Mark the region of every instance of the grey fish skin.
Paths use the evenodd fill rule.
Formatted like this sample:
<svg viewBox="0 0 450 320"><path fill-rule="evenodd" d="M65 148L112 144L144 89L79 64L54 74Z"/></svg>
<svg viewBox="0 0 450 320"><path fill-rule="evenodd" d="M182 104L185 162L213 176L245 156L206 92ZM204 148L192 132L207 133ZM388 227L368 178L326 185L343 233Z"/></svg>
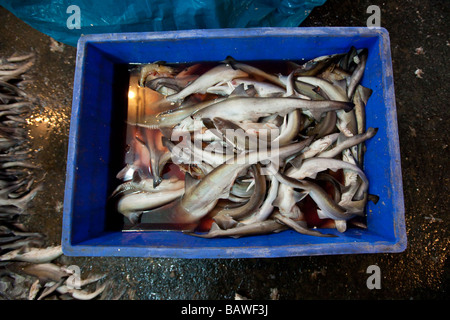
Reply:
<svg viewBox="0 0 450 320"><path fill-rule="evenodd" d="M234 70L231 66L227 65L219 65L208 71L199 77L189 85L177 93L169 96L167 96L167 100L175 102L183 99L191 94L196 93L205 93L208 88L220 82L233 80L235 78L243 77L247 77L248 74L240 70Z"/></svg>
<svg viewBox="0 0 450 320"><path fill-rule="evenodd" d="M320 187L314 183L309 181L303 180L298 180L292 177L287 174L282 174L277 172L275 175L279 179L280 183L285 184L292 188L298 188L307 191L309 195L314 201L320 209L317 210L319 218L330 218L336 220L347 220L353 218L356 214L348 212L329 197L327 193Z"/></svg>
<svg viewBox="0 0 450 320"><path fill-rule="evenodd" d="M253 213L248 217L240 221L241 224L250 224L255 222L262 221L266 220L270 215L274 209L273 203L277 197L279 186L279 182L274 175L271 175L271 185L268 194L260 208Z"/></svg>
<svg viewBox="0 0 450 320"><path fill-rule="evenodd" d="M14 140L0 137L0 151L6 151L11 148L15 146L16 146L19 141L15 139Z"/></svg>
<svg viewBox="0 0 450 320"><path fill-rule="evenodd" d="M60 286L56 288L57 291L62 294L70 294L74 299L79 300L92 300L103 292L107 286L107 283L105 283L100 286L93 292L89 292L85 290L79 289L74 289L69 287L65 285Z"/></svg>
<svg viewBox="0 0 450 320"><path fill-rule="evenodd" d="M22 161L9 161L11 162L7 162L0 164L0 169L3 169L11 167L15 167L32 168L37 168L39 167L28 162Z"/></svg>
<svg viewBox="0 0 450 320"><path fill-rule="evenodd" d="M230 190L230 194L242 198L247 198L251 196L253 191L254 186L250 186L250 183L248 182L243 182L235 181L235 182Z"/></svg>
<svg viewBox="0 0 450 320"><path fill-rule="evenodd" d="M336 141L340 134L341 133L333 133L316 140L313 142L298 155L290 160L289 158L289 163L294 167L298 169L301 165L304 160L311 158L315 156L319 153L325 150Z"/></svg>
<svg viewBox="0 0 450 320"><path fill-rule="evenodd" d="M224 163L214 169L201 180L196 181L186 174L186 191L182 198L162 207L142 214L140 224L135 227L135 229L145 228L146 225L155 224L166 224L181 225L185 228L190 229L194 229L202 217L212 210L220 198L225 198L228 196L231 186L241 171L260 161L270 160L275 157L284 158L294 153L298 152L307 145L309 141L300 142L281 147L277 149L278 153L274 156L274 150L268 150L261 152L251 152L238 157L232 163Z"/></svg>
<svg viewBox="0 0 450 320"><path fill-rule="evenodd" d="M357 57L358 52L356 48L353 46L351 46L351 47L347 53L343 55L343 56L337 63L339 67L340 67L344 70L350 71L354 69L355 62L354 59L356 55Z"/></svg>
<svg viewBox="0 0 450 320"><path fill-rule="evenodd" d="M336 156L342 152L343 150L359 144L375 136L378 130L378 128L370 128L364 133L355 135L351 137L345 137L344 140L340 141L335 147L329 150L324 151L318 154L318 157L321 157L332 158Z"/></svg>
<svg viewBox="0 0 450 320"><path fill-rule="evenodd" d="M0 257L0 261L7 261L11 260L18 261L36 263L42 263L49 262L55 259L63 254L62 251L61 245L52 246L45 248L33 248L26 252L23 252L21 248L7 253L1 256Z"/></svg>
<svg viewBox="0 0 450 320"><path fill-rule="evenodd" d="M21 62L35 57L35 53L33 53L18 55L16 52L14 55L10 56L10 57L5 59L6 61L11 63L16 62ZM0 63L4 63L3 62L2 60L0 60Z"/></svg>
<svg viewBox="0 0 450 320"><path fill-rule="evenodd" d="M287 125L284 130L282 130L281 134L273 141L278 141L279 145L284 145L291 142L293 140L297 137L302 127L301 114L300 110L296 109L287 114Z"/></svg>
<svg viewBox="0 0 450 320"><path fill-rule="evenodd" d="M10 110L13 109L22 111L23 110L30 111L33 105L31 102L27 101L18 101L20 102L16 102L7 104L0 104L0 111Z"/></svg>
<svg viewBox="0 0 450 320"><path fill-rule="evenodd" d="M317 87L308 83L302 82L303 81L294 80L294 86L296 90L297 91L301 94L305 95L313 100L325 100L325 98L317 92L316 91Z"/></svg>
<svg viewBox="0 0 450 320"><path fill-rule="evenodd" d="M365 109L368 98L367 95L371 95L371 90L363 87L359 84L354 94L353 101L355 104L355 109L354 107L357 124L357 132L360 134L364 132L365 130ZM366 91L366 90L370 90L370 91Z"/></svg>
<svg viewBox="0 0 450 320"><path fill-rule="evenodd" d="M270 147L272 141L261 140L257 135L253 134L248 134L238 125L233 122L223 118L217 117L211 119L202 119L203 122L209 130L220 138L224 140L228 143L233 147L240 151L247 150L255 150L259 147L264 146ZM233 130L230 135L230 130ZM280 142L279 145L283 145Z"/></svg>
<svg viewBox="0 0 450 320"><path fill-rule="evenodd" d="M344 191L346 191L346 187L334 177L327 173L319 173L316 178L317 180L329 182L332 185L334 189L334 194L332 197L336 202L340 202L341 200L341 196Z"/></svg>
<svg viewBox="0 0 450 320"><path fill-rule="evenodd" d="M196 177L202 177L214 169L214 167L202 159L202 161L193 161L192 158L194 156L196 149L194 143L194 148L189 150L183 149L181 150L177 147L180 143L176 145L166 137L163 137L163 144L169 149L171 154L171 158L173 162L179 164L179 168L183 171L192 175ZM182 165L187 165L187 168Z"/></svg>
<svg viewBox="0 0 450 320"><path fill-rule="evenodd" d="M176 71L175 69L169 66L164 65L164 63L160 63L158 60L158 62L140 65L139 70L140 75L139 78L139 86L144 87L148 77L153 77L153 78L157 76L162 77L172 77Z"/></svg>
<svg viewBox="0 0 450 320"><path fill-rule="evenodd" d="M12 70L0 70L0 80L5 81L6 81L17 78L18 77L22 74L28 71L34 64L34 59L31 60L26 62L17 67L16 69Z"/></svg>
<svg viewBox="0 0 450 320"><path fill-rule="evenodd" d="M229 190L238 173L256 162L266 159L270 159L269 152L263 152L265 153L252 152L241 157L242 162L237 159L235 163L224 163L215 169L203 179L201 180L187 197L183 197L182 203L185 208L189 208L189 210L187 211L196 212L202 217L213 207L219 198L224 196ZM303 144L299 143L280 148L280 157L282 156L283 150L287 150L287 153L296 152ZM213 202L205 207L204 199L210 202L212 198Z"/></svg>
<svg viewBox="0 0 450 320"><path fill-rule="evenodd" d="M36 246L44 244L42 239L34 238L30 238L32 237L21 240L17 240L11 243L5 244L0 244L0 250L5 250L21 248L25 246Z"/></svg>
<svg viewBox="0 0 450 320"><path fill-rule="evenodd" d="M42 185L38 185L26 195L16 199L1 199L0 197L0 206L14 206L22 210L25 210L28 204L42 187Z"/></svg>
<svg viewBox="0 0 450 320"><path fill-rule="evenodd" d="M346 189L341 195L341 198L339 204L343 207L348 208L355 209L359 208L359 211L362 211L366 203L367 199L367 192L358 193L358 190L363 189L363 184L359 181L358 177L358 173L354 171L344 169L343 172L344 178L344 182ZM356 166L356 161L353 157L350 150L347 149L342 152L342 160ZM353 197L357 200L363 200L361 205L361 201L353 201Z"/></svg>
<svg viewBox="0 0 450 320"><path fill-rule="evenodd" d="M41 288L40 281L39 279L36 279L34 283L31 285L28 296L28 300L34 300Z"/></svg>
<svg viewBox="0 0 450 320"><path fill-rule="evenodd" d="M295 219L303 219L304 216L300 209L297 205L297 202L302 200L303 198L307 196L307 192L297 193L294 188L290 187L286 184L280 183L279 189L276 200L274 203L274 206L278 207L279 212L284 216Z"/></svg>
<svg viewBox="0 0 450 320"><path fill-rule="evenodd" d="M369 187L369 182L364 172L357 165L337 159L316 157L318 158L305 159L299 168L291 167L286 172L286 176L297 179L312 178L316 178L317 173L330 169L334 171L341 169L353 171L360 177L362 181L360 186L356 195L357 199L365 198ZM316 201L320 201L324 206L335 205L333 202L328 202L324 203L323 200L329 198L327 194L319 187L315 188L316 186L311 182L307 182L303 180L297 180L302 181L307 184L306 187L310 184L312 185L308 186L313 188L316 203L320 204ZM346 215L344 213L346 211L342 206L333 207L327 207L335 213L332 214L333 219L340 220L345 219ZM353 212L353 215L363 215L363 212ZM312 193L310 197L313 197Z"/></svg>
<svg viewBox="0 0 450 320"><path fill-rule="evenodd" d="M125 182L119 185L113 192L110 197L113 197L119 194L125 193L136 192L143 192L156 193L160 192L177 190L183 188L184 188L184 181L176 178L166 179L162 180L161 184L155 187L152 179L140 179L135 171L133 180Z"/></svg>
<svg viewBox="0 0 450 320"><path fill-rule="evenodd" d="M62 269L61 267L53 263L40 263L38 264L31 264L23 268L23 271L27 274L35 276L39 278L42 282L53 281L57 282L58 281L65 277L67 277L71 274Z"/></svg>
<svg viewBox="0 0 450 320"><path fill-rule="evenodd" d="M272 217L275 219L286 225L299 233L312 236L325 237L335 237L335 235L331 234L326 234L322 233L319 231L308 228L305 221L295 221L290 218L286 217L281 214L276 214Z"/></svg>
<svg viewBox="0 0 450 320"><path fill-rule="evenodd" d="M347 162L341 160L329 158L324 158L318 157L316 158L310 158L303 161L301 165L298 169L293 167L289 168L286 172L287 175L294 177L297 179L311 178L315 178L318 172L324 171L328 169L335 171L341 169L346 169L354 171L358 173L363 182L365 186L365 191L368 186L369 182L366 176L362 170L357 166Z"/></svg>
<svg viewBox="0 0 450 320"><path fill-rule="evenodd" d="M347 92L347 96L350 100L352 98L355 91L360 82L365 70L367 60L368 56L368 51L367 49L363 49L361 53L359 54L359 58L360 60L352 74L350 78L350 82L348 86Z"/></svg>
<svg viewBox="0 0 450 320"><path fill-rule="evenodd" d="M268 116L277 113L284 115L296 109L301 109L305 112L311 112L315 119L320 119L324 112L340 110L347 112L351 111L355 105L351 102L331 101L322 101L306 100L298 98L286 97L281 98L275 97L266 97L262 98L256 97L238 97L227 99L223 101L209 106L193 114L193 118L199 120L206 118L222 117L231 121L240 121L249 120L255 122L261 117Z"/></svg>
<svg viewBox="0 0 450 320"><path fill-rule="evenodd" d="M256 135L247 135L242 128L233 122L223 118L217 117L211 119L202 119L203 124L214 134L220 139L225 141L235 148L239 150L248 150L250 143L250 139L257 139ZM227 129L233 130L233 135L231 138L227 133Z"/></svg>
<svg viewBox="0 0 450 320"><path fill-rule="evenodd" d="M144 132L145 145L148 149L150 156L150 168L152 175L154 187L158 186L162 180L161 174L162 168L159 167L161 158L169 151L162 143L161 137L163 136L161 131L156 129L142 129L146 132Z"/></svg>
<svg viewBox="0 0 450 320"><path fill-rule="evenodd" d="M151 89L156 91L160 90L161 87L166 87L171 89L177 92L181 91L186 86L197 78L196 76L190 76L186 77L179 78L165 77L161 77L150 80L145 82L145 86Z"/></svg>
<svg viewBox="0 0 450 320"><path fill-rule="evenodd" d="M346 92L344 92L339 88L331 83L325 80L313 77L306 77L302 76L297 78L297 80L301 81L320 87L326 94L331 100L345 102L350 101L347 96ZM343 112L337 111L337 115L338 119L337 127L347 136L353 135L357 133L356 123L356 119L355 114L353 109L348 112Z"/></svg>
<svg viewBox="0 0 450 320"><path fill-rule="evenodd" d="M368 100L372 93L372 90L361 85L358 85L356 90L354 94L353 102L355 103L355 114L357 125L357 130L358 134L363 133L366 129L366 112L365 110ZM360 167L363 163L364 151L364 144L362 143L358 145L357 154L357 160Z"/></svg>
<svg viewBox="0 0 450 320"><path fill-rule="evenodd" d="M335 81L345 80L351 76L351 73L343 69L339 66L336 64L331 64L331 65L321 72L321 73L317 76L321 78L332 82Z"/></svg>
<svg viewBox="0 0 450 320"><path fill-rule="evenodd" d="M271 219L266 220L246 225L238 225L232 228L226 229L227 230L220 229L216 223L213 223L213 225L208 233L201 234L195 233L187 233L187 234L198 237L203 238L229 237L236 238L247 236L265 234L286 230L289 228L284 224L282 224L275 220Z"/></svg>
<svg viewBox="0 0 450 320"><path fill-rule="evenodd" d="M267 82L260 82L253 80L248 80L241 78L233 80L232 79L231 83L233 86L237 86L241 84L244 84L244 88L248 88L252 86L254 87L258 96L263 97L267 97L277 95L281 95L284 93L284 89L277 85L272 84Z"/></svg>
<svg viewBox="0 0 450 320"><path fill-rule="evenodd" d="M334 54L330 55L326 55L315 58L308 61L307 61L301 65L299 65L296 71L296 75L297 74L305 76L314 76L321 72L321 71L327 67L337 59L343 56L345 54Z"/></svg>
<svg viewBox="0 0 450 320"><path fill-rule="evenodd" d="M118 211L130 220L131 223L136 223L141 212L155 208L173 201L180 197L184 194L184 188L169 191L151 192L140 192L126 195L121 198L118 203L117 208Z"/></svg>
<svg viewBox="0 0 450 320"><path fill-rule="evenodd" d="M230 56L228 56L224 62L228 63L229 64L235 69L239 69L248 74L254 76L263 78L283 88L287 88L284 82L279 79L280 78L274 75L270 74L269 74L262 70L253 66L240 62L236 61L235 59Z"/></svg>
<svg viewBox="0 0 450 320"><path fill-rule="evenodd" d="M38 298L37 300L41 300L48 296L55 291L59 287L64 283L65 279L62 279L57 282L52 282L46 283L45 289L43 290L41 294Z"/></svg>
<svg viewBox="0 0 450 320"><path fill-rule="evenodd" d="M210 100L206 101L185 107L181 106L177 108L161 112L156 115L147 116L143 120L136 123L135 124L141 127L145 127L153 129L162 128L172 128L179 124L183 120L196 112L209 106L215 103L225 100L227 98L216 98L218 99Z"/></svg>
<svg viewBox="0 0 450 320"><path fill-rule="evenodd" d="M261 174L261 169L259 163L251 167L254 175L255 183L254 187L254 191L252 195L248 201L243 205L236 208L228 209L223 209L218 212L216 216L225 214L235 219L240 219L245 217L249 214L256 210L261 204L263 202L266 191L266 183L265 176Z"/></svg>
<svg viewBox="0 0 450 320"><path fill-rule="evenodd" d="M315 135L317 139L321 138L335 131L336 127L337 117L336 112L327 112L325 116L322 119L313 129L308 131L307 134L310 135Z"/></svg>
<svg viewBox="0 0 450 320"><path fill-rule="evenodd" d="M26 184L27 184L27 180L23 178L20 180L18 180L14 181L7 185L0 187L0 199L6 200L8 199L10 194L16 191Z"/></svg>

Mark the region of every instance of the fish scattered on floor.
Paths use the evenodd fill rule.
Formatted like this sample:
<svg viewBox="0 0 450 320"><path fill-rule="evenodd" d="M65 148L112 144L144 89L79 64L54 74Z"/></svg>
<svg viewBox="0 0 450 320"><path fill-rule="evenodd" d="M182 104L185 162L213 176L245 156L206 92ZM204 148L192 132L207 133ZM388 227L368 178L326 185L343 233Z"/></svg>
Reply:
<svg viewBox="0 0 450 320"><path fill-rule="evenodd" d="M33 163L33 157L28 138L27 118L37 105L36 99L28 95L21 84L25 81L25 73L33 67L35 60L35 53L18 55L0 59L0 285L2 298L15 299L41 300L46 299L96 299L104 291L105 285L102 281L106 274L95 274L81 278L81 275L75 274L58 261L62 255L61 244L48 245L45 234L30 231L19 221L19 217L31 214L32 200L39 196L39 192L43 187L42 180L36 173L41 174L40 168ZM148 183L136 183L136 188L146 188ZM99 284L97 288L92 290L89 286ZM12 280L12 287L8 286Z"/></svg>
<svg viewBox="0 0 450 320"><path fill-rule="evenodd" d="M43 263L51 261L57 258L62 255L62 249L60 244L55 246L51 246L44 248L22 248L11 251L0 256L0 261L9 261L9 260L26 262L35 263Z"/></svg>

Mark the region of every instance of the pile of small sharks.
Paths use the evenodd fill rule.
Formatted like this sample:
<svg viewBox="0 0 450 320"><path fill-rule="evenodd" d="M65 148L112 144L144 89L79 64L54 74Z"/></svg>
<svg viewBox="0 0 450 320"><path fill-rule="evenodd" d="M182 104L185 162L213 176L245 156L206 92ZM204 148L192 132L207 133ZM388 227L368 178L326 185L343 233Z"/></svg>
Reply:
<svg viewBox="0 0 450 320"><path fill-rule="evenodd" d="M373 90L361 85L368 57L368 50L351 48L348 52L323 56L300 62L286 61L289 72L276 74L249 62L242 62L230 57L204 70L200 64L194 64L179 70L176 66L157 62L140 66L140 86L161 94L161 99L154 103L155 114L145 115L129 125L136 127L136 142L129 152L135 152L134 162L127 164L116 177L121 179L111 198L116 199L118 211L131 222L130 230L179 229L191 235L204 238L227 237L238 237L276 232L289 229L311 236L336 236L321 232L307 221L306 213L302 211L302 203L307 197L315 202L318 219L330 222L339 232L344 232L354 217L365 217L365 207L368 200L377 201L376 197L368 193L369 182L363 170L365 142L377 133L377 128L366 128L365 109ZM175 165L184 175L164 176L165 169ZM330 185L330 190L324 188L323 183ZM139 135L146 137L145 142Z"/></svg>

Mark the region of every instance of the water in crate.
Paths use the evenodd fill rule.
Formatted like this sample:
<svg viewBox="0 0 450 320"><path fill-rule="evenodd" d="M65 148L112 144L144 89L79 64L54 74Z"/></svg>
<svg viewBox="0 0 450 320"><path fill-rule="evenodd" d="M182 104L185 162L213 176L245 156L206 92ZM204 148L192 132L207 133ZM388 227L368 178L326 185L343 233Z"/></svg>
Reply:
<svg viewBox="0 0 450 320"><path fill-rule="evenodd" d="M237 61L230 57L223 61L186 64L151 63L146 65L138 65L131 69L128 95L127 148L124 167L117 176L121 183L113 193L119 211L125 218L124 229L129 231L178 230L200 237L237 237L278 232L289 229L313 236L332 236L322 230L333 227L343 233L348 227L365 227L365 206L368 200L376 201L376 197L368 194L369 182L363 171L364 142L376 134L376 128L365 128L364 109L372 91L362 86L360 81L364 74L367 50L352 48L349 52L296 61Z"/></svg>

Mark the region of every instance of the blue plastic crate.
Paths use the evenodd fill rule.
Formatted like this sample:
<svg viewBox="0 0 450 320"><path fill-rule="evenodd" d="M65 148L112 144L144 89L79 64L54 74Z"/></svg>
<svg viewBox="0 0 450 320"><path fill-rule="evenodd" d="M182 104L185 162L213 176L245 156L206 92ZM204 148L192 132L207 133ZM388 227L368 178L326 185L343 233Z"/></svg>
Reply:
<svg viewBox="0 0 450 320"><path fill-rule="evenodd" d="M406 238L399 144L389 36L384 28L336 27L316 28L274 28L199 30L164 32L90 35L81 37L78 43L68 155L63 220L62 244L64 254L70 256L111 256L209 258L281 257L292 256L400 252L406 248ZM147 63L155 61L180 62L220 61L229 55L240 61L262 60L308 59L323 55L347 52L351 46L369 49L366 71L362 80L363 85L372 89L373 93L367 106L367 126L379 128L377 135L366 143L365 170L370 182L369 193L379 195L380 200L376 205L369 201L367 207L367 229L348 229L344 234L332 229L323 230L328 233L335 233L339 237L327 238L303 235L290 230L276 234L245 237L238 239L228 238L206 239L190 236L177 231L121 232L121 226L111 223L111 209L107 207L107 199L114 186L115 175L121 168L122 163L117 163L117 153L125 151L121 143L123 122L127 114L123 107L126 102L126 95L116 89L118 85L127 85L128 75L121 66L131 63Z"/></svg>

